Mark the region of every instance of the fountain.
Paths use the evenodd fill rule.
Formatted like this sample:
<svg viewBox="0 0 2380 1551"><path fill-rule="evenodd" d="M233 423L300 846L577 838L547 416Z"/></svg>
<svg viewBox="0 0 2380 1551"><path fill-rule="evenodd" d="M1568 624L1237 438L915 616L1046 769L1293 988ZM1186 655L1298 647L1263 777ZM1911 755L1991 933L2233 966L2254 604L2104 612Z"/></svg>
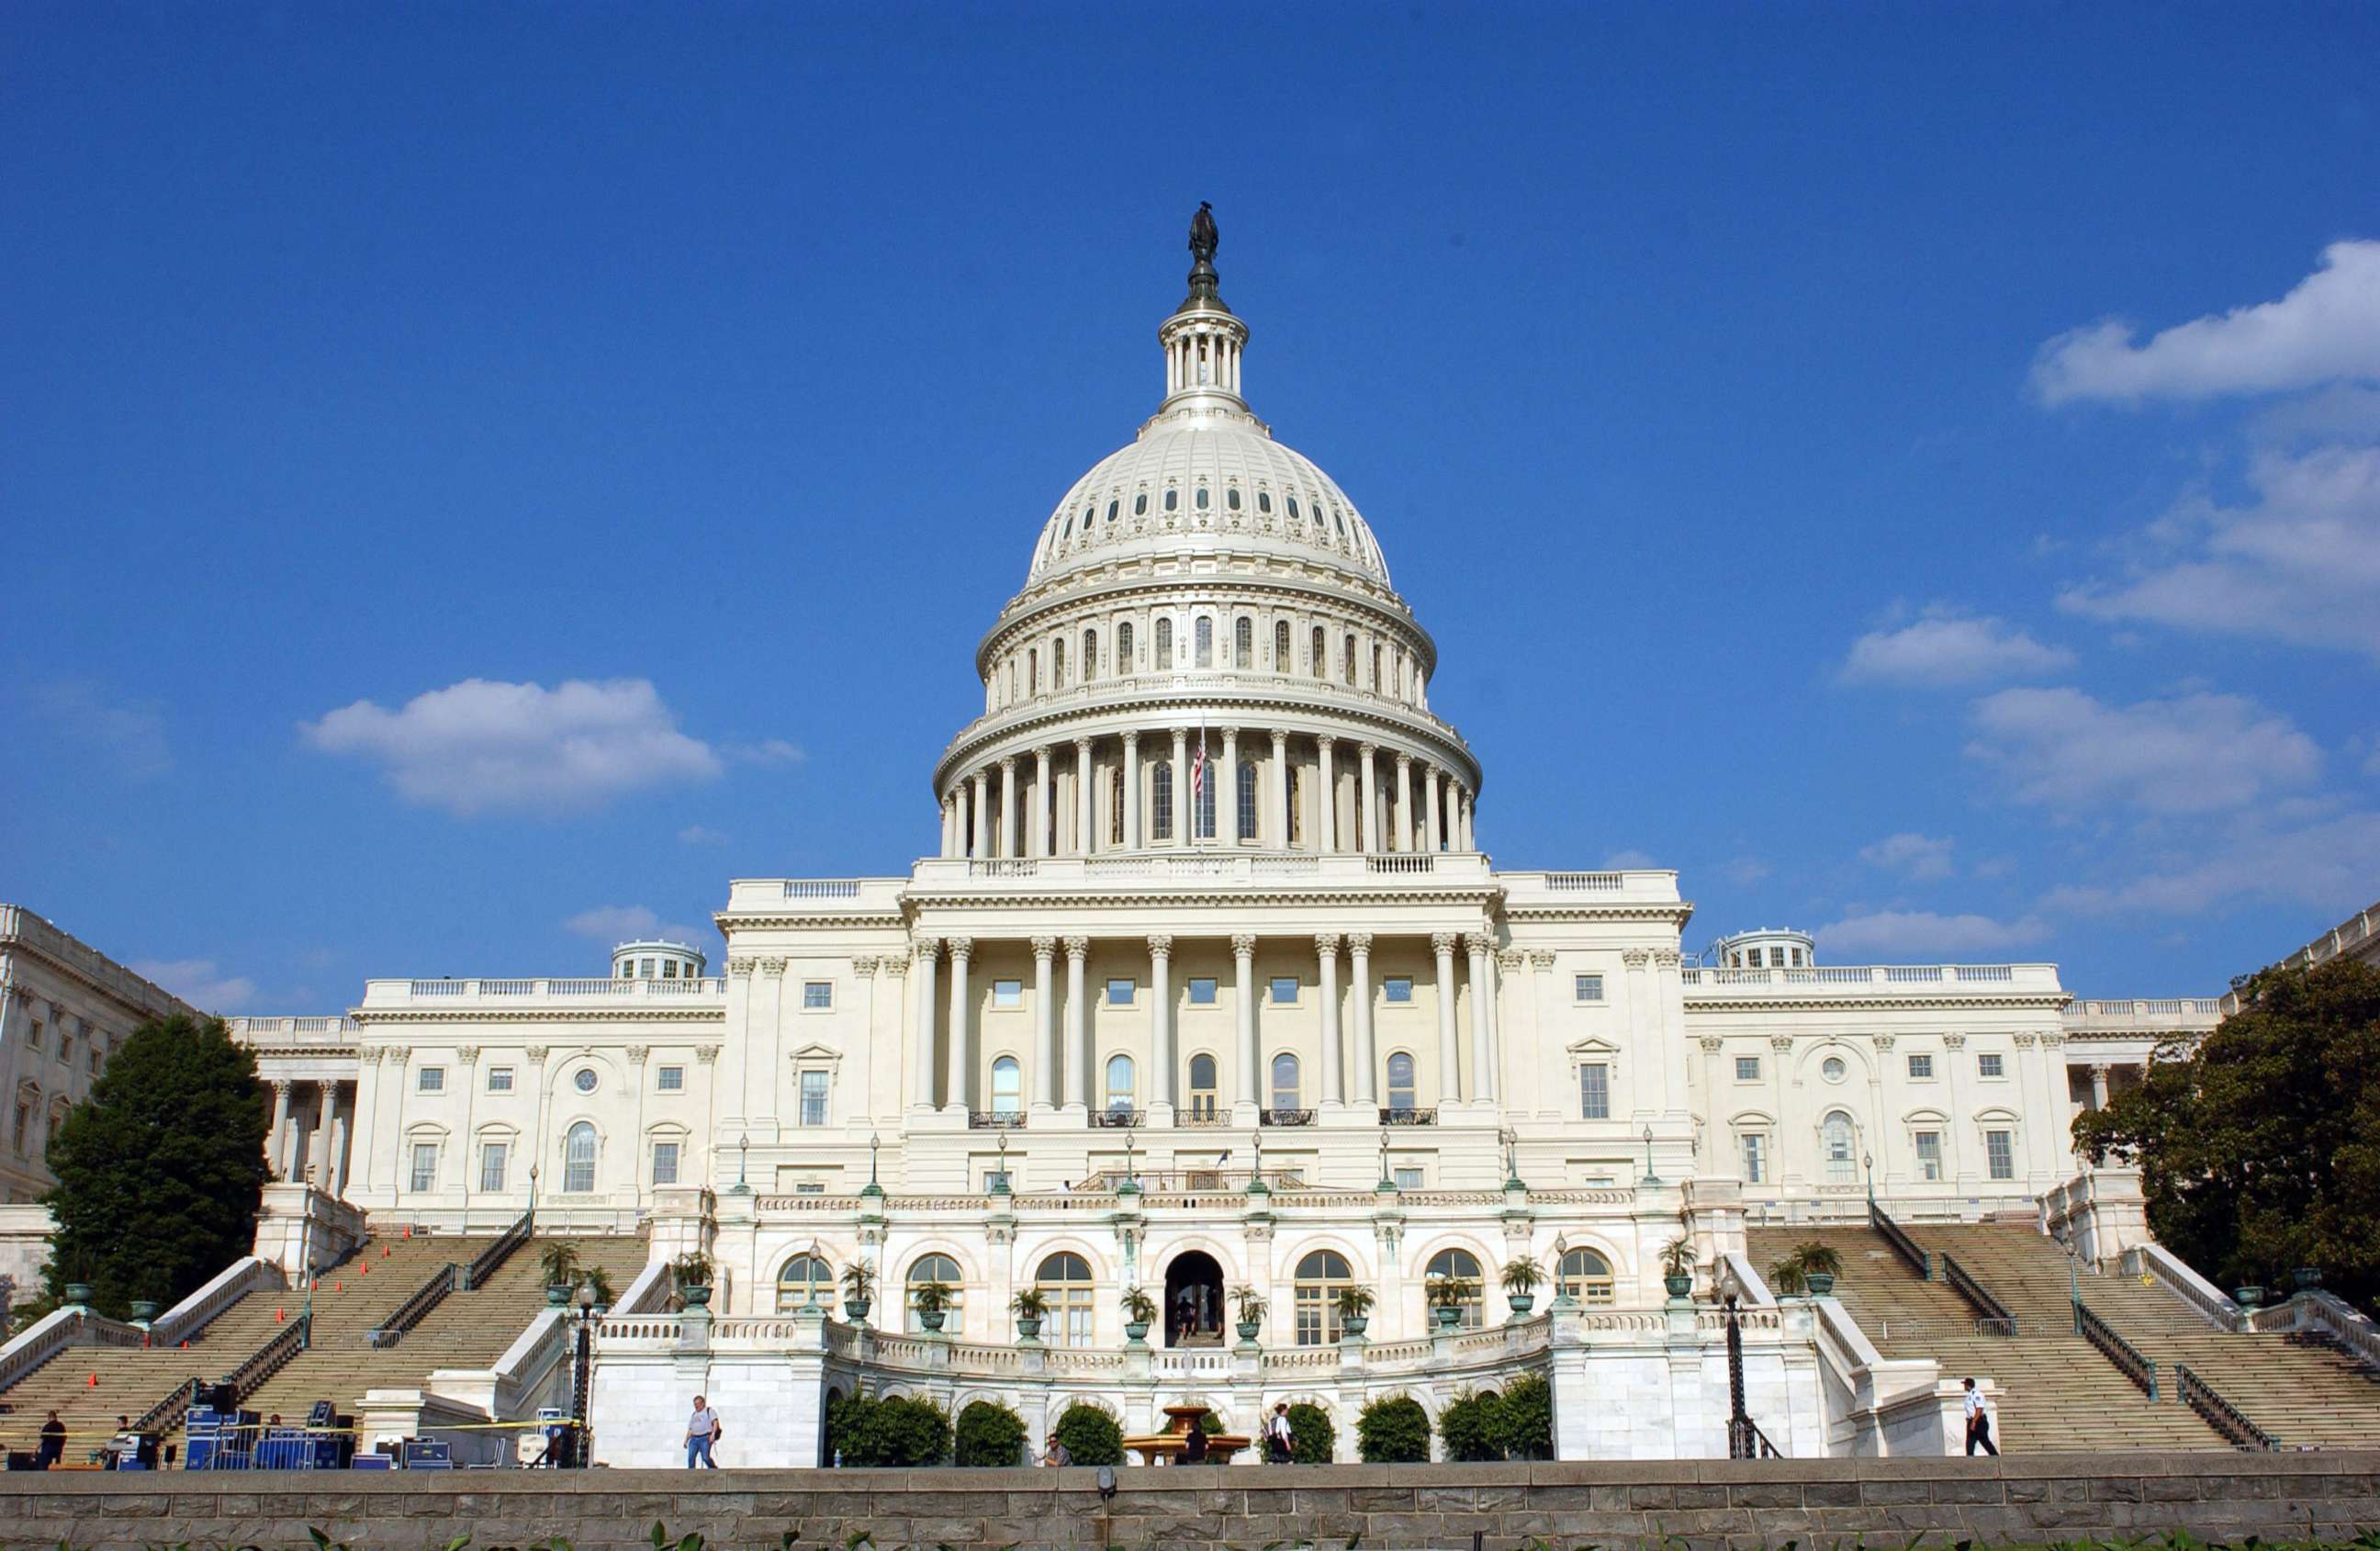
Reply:
<svg viewBox="0 0 2380 1551"><path fill-rule="evenodd" d="M1166 1430L1157 1435L1123 1438L1123 1448L1138 1452L1143 1462L1151 1465L1177 1464L1187 1447L1190 1429L1202 1427L1210 1409L1203 1405L1184 1404L1161 1408L1169 1420ZM1235 1453L1249 1447L1248 1436L1224 1434L1208 1434L1206 1464L1228 1464Z"/></svg>

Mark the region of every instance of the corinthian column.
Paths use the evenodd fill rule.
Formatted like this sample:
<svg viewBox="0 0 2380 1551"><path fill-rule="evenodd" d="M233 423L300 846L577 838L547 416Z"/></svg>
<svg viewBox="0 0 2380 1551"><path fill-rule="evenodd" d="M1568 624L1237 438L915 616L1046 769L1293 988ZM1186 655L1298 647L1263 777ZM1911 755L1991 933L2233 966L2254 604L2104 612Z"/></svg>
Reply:
<svg viewBox="0 0 2380 1551"><path fill-rule="evenodd" d="M1321 1020L1321 1103L1328 1108L1338 1109L1343 1101L1342 1065L1337 969L1341 938L1336 934L1325 933L1316 935Z"/></svg>
<svg viewBox="0 0 2380 1551"><path fill-rule="evenodd" d="M1412 850L1413 816L1412 756L1400 750L1394 756L1396 774L1396 809L1392 828L1392 849L1401 852Z"/></svg>
<svg viewBox="0 0 2380 1551"><path fill-rule="evenodd" d="M1026 855L1037 858L1049 854L1052 849L1050 830L1053 822L1054 809L1051 794L1051 747L1042 745L1034 750L1036 764Z"/></svg>
<svg viewBox="0 0 2380 1551"><path fill-rule="evenodd" d="M1424 774L1425 817L1427 838L1424 850L1434 853L1442 849L1441 807L1440 791L1442 773L1435 769L1426 769Z"/></svg>
<svg viewBox="0 0 2380 1551"><path fill-rule="evenodd" d="M1068 989L1065 1020L1064 1103L1068 1109L1087 1112L1087 1075L1088 1068L1088 1039L1085 989L1085 967L1090 942L1087 937L1075 936L1062 939L1066 956Z"/></svg>
<svg viewBox="0 0 2380 1551"><path fill-rule="evenodd" d="M1239 839L1239 796L1237 743L1237 729L1228 727L1222 731L1222 757L1217 792L1218 842L1226 846L1237 845ZM1210 772L1209 779L1217 779L1217 772Z"/></svg>
<svg viewBox="0 0 2380 1551"><path fill-rule="evenodd" d="M1176 1061L1173 1033L1173 1002L1170 988L1170 961L1173 938L1161 934L1149 936L1151 1005L1151 1064L1155 1069L1148 1090L1152 1106L1161 1105L1170 1112L1176 1101Z"/></svg>
<svg viewBox="0 0 2380 1551"><path fill-rule="evenodd" d="M1235 965L1235 1008L1238 1040L1236 1102L1250 1111L1259 1108L1259 1060L1252 962L1257 939L1252 934L1236 934L1230 939ZM1245 1123L1253 1123L1255 1117L1250 1113Z"/></svg>
<svg viewBox="0 0 2380 1551"><path fill-rule="evenodd" d="M1359 830L1362 847L1366 853L1378 854L1381 849L1375 756L1377 752L1377 745L1367 742L1358 745L1360 762L1360 787L1362 812Z"/></svg>
<svg viewBox="0 0 2380 1551"><path fill-rule="evenodd" d="M972 845L970 854L978 858L989 856L989 772L979 768L973 776Z"/></svg>
<svg viewBox="0 0 2380 1551"><path fill-rule="evenodd" d="M1455 933L1434 933L1430 939L1436 965L1438 1000L1439 1062L1439 1103L1444 1105L1459 1102L1461 1097L1458 1035L1456 1025L1453 953L1458 939Z"/></svg>
<svg viewBox="0 0 2380 1551"><path fill-rule="evenodd" d="M935 1069L936 968L940 947L938 939L921 935L914 939L915 972L911 977L915 1024L913 1052L911 1107L932 1108Z"/></svg>
<svg viewBox="0 0 2380 1551"><path fill-rule="evenodd" d="M1057 1075L1061 1062L1056 1035L1055 999L1053 992L1053 962L1057 948L1056 938L1042 936L1030 939L1036 975L1036 1066L1033 1105L1036 1109L1054 1109L1057 1098Z"/></svg>
<svg viewBox="0 0 2380 1551"><path fill-rule="evenodd" d="M1005 857L1015 855L1016 817L1016 756L1002 756L999 765L1001 775L1001 797L999 812L999 830L994 854Z"/></svg>
<svg viewBox="0 0 2380 1551"><path fill-rule="evenodd" d="M1291 830L1288 813L1287 733L1275 728L1270 734L1272 751L1268 787L1269 814L1269 833L1265 841L1273 850L1288 849Z"/></svg>
<svg viewBox="0 0 2380 1551"><path fill-rule="evenodd" d="M1076 817L1074 854L1089 856L1094 851L1095 790L1092 742L1089 738L1079 738L1075 742L1075 798Z"/></svg>
<svg viewBox="0 0 2380 1551"><path fill-rule="evenodd" d="M1171 829L1173 843L1187 847L1192 842L1194 815L1191 802L1186 729L1176 727L1172 733L1171 796Z"/></svg>
<svg viewBox="0 0 2380 1551"><path fill-rule="evenodd" d="M945 1106L961 1110L969 1108L971 1069L970 1009L968 990L968 975L973 943L967 938L953 938L947 941L952 963L948 1030Z"/></svg>
<svg viewBox="0 0 2380 1551"><path fill-rule="evenodd" d="M1375 1048L1369 958L1372 940L1371 933L1353 933L1346 938L1350 956L1355 1071L1354 1087L1354 1100L1360 1107L1376 1107Z"/></svg>
<svg viewBox="0 0 2380 1551"><path fill-rule="evenodd" d="M1138 733L1127 732L1123 734L1123 845L1126 850L1138 850L1142 844L1140 821L1139 791Z"/></svg>
<svg viewBox="0 0 2380 1551"><path fill-rule="evenodd" d="M1323 854L1338 851L1336 816L1336 787L1334 763L1334 739L1326 735L1318 737L1318 785L1317 805L1317 829L1315 849Z"/></svg>

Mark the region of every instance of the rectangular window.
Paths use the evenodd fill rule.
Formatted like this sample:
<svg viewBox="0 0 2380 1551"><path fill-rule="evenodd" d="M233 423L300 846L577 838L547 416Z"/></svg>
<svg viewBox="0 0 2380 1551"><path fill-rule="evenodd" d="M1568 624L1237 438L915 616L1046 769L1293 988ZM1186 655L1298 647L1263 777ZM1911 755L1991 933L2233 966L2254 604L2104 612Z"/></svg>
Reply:
<svg viewBox="0 0 2380 1551"><path fill-rule="evenodd" d="M1760 1059L1755 1056L1735 1058L1735 1079L1740 1082L1757 1082L1760 1077Z"/></svg>
<svg viewBox="0 0 2380 1551"><path fill-rule="evenodd" d="M434 1143L416 1143L412 1148L409 1187L413 1193L426 1193L435 1188L439 1146Z"/></svg>
<svg viewBox="0 0 2380 1551"><path fill-rule="evenodd" d="M827 1122L828 1073L820 1071L810 1071L800 1073L800 1124L806 1127L824 1126Z"/></svg>
<svg viewBox="0 0 2380 1551"><path fill-rule="evenodd" d="M1400 1191L1423 1189L1425 1184L1424 1170L1417 1167L1396 1167L1391 1177Z"/></svg>
<svg viewBox="0 0 2380 1551"><path fill-rule="evenodd" d="M1574 976L1574 1000L1581 1002L1598 1002L1604 1000L1603 977L1600 974L1588 975L1584 974Z"/></svg>
<svg viewBox="0 0 2380 1551"><path fill-rule="evenodd" d="M1134 1004L1136 984L1134 980L1126 978L1113 978L1107 982L1106 1000L1109 1006L1129 1007Z"/></svg>
<svg viewBox="0 0 2380 1551"><path fill-rule="evenodd" d="M1740 1139L1742 1164L1743 1182L1751 1184L1765 1183L1765 1138L1758 1134L1743 1134Z"/></svg>
<svg viewBox="0 0 2380 1551"><path fill-rule="evenodd" d="M484 1192L503 1192L505 1188L509 1150L507 1143L487 1143L482 1147L480 1189Z"/></svg>
<svg viewBox="0 0 2380 1551"><path fill-rule="evenodd" d="M1768 961L1771 967L1785 967L1785 950L1781 947L1771 947L1768 951Z"/></svg>
<svg viewBox="0 0 2380 1551"><path fill-rule="evenodd" d="M1999 1079L2005 1077L2004 1056L1998 1053L1983 1053L1978 1055L1978 1072L1981 1077L1988 1079Z"/></svg>
<svg viewBox="0 0 2380 1551"><path fill-rule="evenodd" d="M1908 1057L1908 1074L1912 1080L1930 1080L1935 1076L1932 1054L1912 1054Z"/></svg>
<svg viewBox="0 0 2380 1551"><path fill-rule="evenodd" d="M1384 1001L1394 1004L1405 1004L1413 1001L1413 980L1406 976L1391 976L1383 981Z"/></svg>
<svg viewBox="0 0 2380 1551"><path fill-rule="evenodd" d="M676 962L673 960L662 960L661 966L661 978L667 980L676 979Z"/></svg>
<svg viewBox="0 0 2380 1551"><path fill-rule="evenodd" d="M44 1048L45 1028L43 1023L39 1019L31 1021L28 1039L29 1048L34 1051L41 1051Z"/></svg>
<svg viewBox="0 0 2380 1551"><path fill-rule="evenodd" d="M1929 1131L1922 1131L1915 1133L1914 1140L1921 1178L1929 1181L1937 1181L1942 1178L1939 1133Z"/></svg>
<svg viewBox="0 0 2380 1551"><path fill-rule="evenodd" d="M802 1005L805 1011L820 1011L832 1009L833 1002L833 989L832 982L808 981L804 983Z"/></svg>
<svg viewBox="0 0 2380 1551"><path fill-rule="evenodd" d="M1272 977L1269 983L1269 999L1274 1005L1295 1005L1298 997L1299 982L1293 976Z"/></svg>
<svg viewBox="0 0 2380 1551"><path fill-rule="evenodd" d="M58 1059L64 1063L71 1065L74 1054L74 1041L71 1034L62 1033L58 1051Z"/></svg>
<svg viewBox="0 0 2380 1551"><path fill-rule="evenodd" d="M1985 1133L1989 1177L1997 1181L2013 1180L2012 1133L2003 1130L1993 1130Z"/></svg>
<svg viewBox="0 0 2380 1551"><path fill-rule="evenodd" d="M439 1093L444 1090L444 1074L443 1067L424 1067L419 1070L417 1079L417 1091L422 1093Z"/></svg>
<svg viewBox="0 0 2380 1551"><path fill-rule="evenodd" d="M491 1093L508 1093L514 1091L514 1070L506 1065L489 1068L487 1082L487 1091Z"/></svg>
<svg viewBox="0 0 2380 1551"><path fill-rule="evenodd" d="M1014 1009L1022 1006L1022 981L1017 979L998 979L993 982L991 1004L995 1009Z"/></svg>
<svg viewBox="0 0 2380 1551"><path fill-rule="evenodd" d="M638 960L640 978L650 979L655 977L655 961L649 958Z"/></svg>
<svg viewBox="0 0 2380 1551"><path fill-rule="evenodd" d="M675 1185L678 1180L679 1144L672 1141L654 1144L652 1172L652 1183L656 1186Z"/></svg>
<svg viewBox="0 0 2380 1551"><path fill-rule="evenodd" d="M678 1092L684 1089L684 1067L675 1065L665 1065L657 1069L657 1092Z"/></svg>
<svg viewBox="0 0 2380 1551"><path fill-rule="evenodd" d="M795 1188L795 1194L825 1194L825 1186L822 1181L796 1181Z"/></svg>
<svg viewBox="0 0 2380 1551"><path fill-rule="evenodd" d="M1217 1001L1218 980L1211 977L1191 977L1188 982L1188 1001L1190 1005L1214 1005Z"/></svg>
<svg viewBox="0 0 2380 1551"><path fill-rule="evenodd" d="M1580 1067L1582 1118L1589 1120L1609 1120L1609 1067L1605 1062L1583 1063Z"/></svg>

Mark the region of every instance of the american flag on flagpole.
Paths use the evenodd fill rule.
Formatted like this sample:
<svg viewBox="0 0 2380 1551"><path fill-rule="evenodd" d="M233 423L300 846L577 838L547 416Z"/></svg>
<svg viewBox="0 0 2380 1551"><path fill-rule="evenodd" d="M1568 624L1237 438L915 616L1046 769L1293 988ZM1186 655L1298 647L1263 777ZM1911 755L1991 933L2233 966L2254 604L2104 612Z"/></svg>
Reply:
<svg viewBox="0 0 2380 1551"><path fill-rule="evenodd" d="M1207 750L1203 716L1200 722L1197 748L1193 759L1190 783L1190 794L1192 813L1191 829L1193 835L1196 833L1202 812L1203 786L1207 769Z"/></svg>

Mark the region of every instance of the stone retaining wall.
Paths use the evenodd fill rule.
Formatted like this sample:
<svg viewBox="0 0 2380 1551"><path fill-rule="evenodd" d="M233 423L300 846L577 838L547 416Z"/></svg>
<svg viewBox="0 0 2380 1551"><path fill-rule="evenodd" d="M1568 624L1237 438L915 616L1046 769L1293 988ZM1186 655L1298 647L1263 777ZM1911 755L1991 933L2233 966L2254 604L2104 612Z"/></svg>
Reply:
<svg viewBox="0 0 2380 1551"><path fill-rule="evenodd" d="M1650 1547L1676 1535L1696 1549L1838 1543L1904 1546L1919 1536L2015 1545L2095 1536L2136 1537L2178 1528L2211 1539L2347 1538L2380 1521L2380 1450L2275 1455L2115 1453L1983 1459L1121 1470L1115 1496L1102 1503L1093 1471L529 1472L341 1475L24 1473L0 1475L0 1545L130 1551L162 1544L305 1548L310 1526L367 1551L422 1551L467 1534L480 1549L565 1537L581 1551L650 1551L652 1524L704 1534L711 1549L795 1545L841 1551L855 1531L867 1530L878 1547L1215 1547L1311 1540L1317 1551L1337 1551L1358 1533L1364 1551L1466 1551L1480 1533L1488 1551L1509 1551L1527 1537Z"/></svg>

